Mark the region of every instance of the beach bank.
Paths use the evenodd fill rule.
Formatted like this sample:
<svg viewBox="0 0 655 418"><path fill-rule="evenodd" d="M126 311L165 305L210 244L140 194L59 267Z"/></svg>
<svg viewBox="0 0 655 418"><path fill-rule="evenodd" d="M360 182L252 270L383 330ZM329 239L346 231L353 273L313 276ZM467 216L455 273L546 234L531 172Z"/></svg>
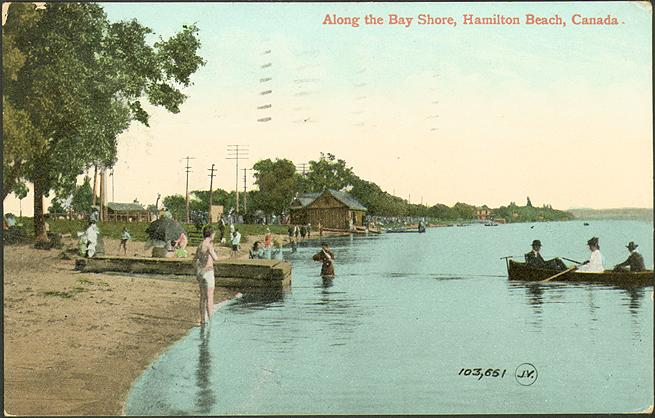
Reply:
<svg viewBox="0 0 655 418"><path fill-rule="evenodd" d="M147 366L166 348L185 335L198 321L198 291L194 278L173 280L162 277L133 277L111 274L86 274L73 271L74 261L60 259L58 250L43 251L24 246L4 246L4 413L19 415L119 415L131 385ZM215 303L232 298L238 291L216 287Z"/></svg>
<svg viewBox="0 0 655 418"><path fill-rule="evenodd" d="M186 335L198 321L198 290L194 278L157 276L83 273L74 271L75 261L60 258L61 250L37 250L28 245L4 246L4 368L5 388L4 395L5 413L16 415L120 415L129 390L138 376L168 347ZM149 252L142 242L128 242L128 255L148 256ZM240 290L216 287L215 304L231 298ZM237 258L247 258L249 249L256 240L263 241L264 236L252 235L242 245ZM112 255L118 254L119 240L105 238L105 252ZM231 248L215 245L220 259L231 257ZM276 233L274 238L287 245L289 237ZM63 244L74 249L75 242L68 238ZM314 242L321 238L317 234L306 240ZM325 237L341 234L324 232ZM196 248L189 248L191 258Z"/></svg>

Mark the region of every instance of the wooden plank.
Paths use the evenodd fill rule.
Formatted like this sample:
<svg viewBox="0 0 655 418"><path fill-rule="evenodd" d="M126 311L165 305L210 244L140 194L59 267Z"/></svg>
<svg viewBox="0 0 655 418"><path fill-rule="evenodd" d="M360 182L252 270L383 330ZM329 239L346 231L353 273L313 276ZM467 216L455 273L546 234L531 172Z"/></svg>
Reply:
<svg viewBox="0 0 655 418"><path fill-rule="evenodd" d="M290 284L292 271L290 263L278 260L254 259L256 260L220 260L214 264L217 285L224 286L248 287L255 286L284 286ZM184 259L151 258L143 257L120 257L98 256L87 259L78 259L76 263L76 269L85 272L114 272L177 275L190 275L195 276L195 268L192 260Z"/></svg>

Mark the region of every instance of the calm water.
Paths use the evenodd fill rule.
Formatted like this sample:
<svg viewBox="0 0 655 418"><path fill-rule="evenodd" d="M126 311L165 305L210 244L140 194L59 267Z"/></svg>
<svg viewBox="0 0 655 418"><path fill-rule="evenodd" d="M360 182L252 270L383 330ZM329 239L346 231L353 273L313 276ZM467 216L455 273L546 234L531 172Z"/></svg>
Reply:
<svg viewBox="0 0 655 418"><path fill-rule="evenodd" d="M126 407L126 414L255 414L442 413L613 412L640 411L653 404L653 288L621 289L604 286L556 284L509 284L502 256L524 254L534 238L542 240L544 256L562 256L583 261L588 258L586 239L598 235L607 266L627 258L626 242L636 241L649 269L653 266L653 223L630 221L597 221L586 227L579 221L485 227L481 225L431 229L425 234L392 234L331 240L337 259L335 280L325 281L319 276L320 264L311 261L315 243L286 255L293 265L293 282L290 291L264 294L247 294L220 309L207 329L194 328L185 339L173 346L138 379L131 390ZM520 385L514 374L521 363L531 363L537 369L537 379L531 386ZM461 368L499 369L500 377L476 377L460 375Z"/></svg>

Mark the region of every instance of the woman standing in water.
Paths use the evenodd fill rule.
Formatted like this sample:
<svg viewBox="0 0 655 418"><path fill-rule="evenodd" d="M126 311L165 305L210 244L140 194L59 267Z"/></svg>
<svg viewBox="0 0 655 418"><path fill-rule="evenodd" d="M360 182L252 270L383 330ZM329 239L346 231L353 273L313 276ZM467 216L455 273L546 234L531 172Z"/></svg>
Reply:
<svg viewBox="0 0 655 418"><path fill-rule="evenodd" d="M313 260L322 262L321 276L326 277L334 277L335 273L334 270L333 261L335 257L329 246L325 241L321 245L322 248L320 252L316 253L313 257Z"/></svg>
<svg viewBox="0 0 655 418"><path fill-rule="evenodd" d="M213 241L216 233L210 225L206 225L203 229L203 235L204 239L198 247L195 257L196 270L200 293L200 299L199 306L201 319L199 323L203 324L210 319L213 314L213 297L215 284L214 269L214 262L218 257L213 247Z"/></svg>

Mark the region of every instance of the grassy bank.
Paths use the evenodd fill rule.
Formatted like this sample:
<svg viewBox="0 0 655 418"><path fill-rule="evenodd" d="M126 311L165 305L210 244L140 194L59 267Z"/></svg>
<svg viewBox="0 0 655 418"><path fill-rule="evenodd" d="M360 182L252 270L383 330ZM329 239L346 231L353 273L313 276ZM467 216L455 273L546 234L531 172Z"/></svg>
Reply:
<svg viewBox="0 0 655 418"><path fill-rule="evenodd" d="M147 241L148 237L145 231L149 224L148 222L99 222L98 227L101 233L105 237L115 239L120 239L123 228L126 226L134 241ZM79 220L47 219L50 228L50 232L65 234L69 234L75 238L77 232L83 232L88 225L87 221ZM246 241L250 235L262 235L266 233L266 228L269 227L273 234L286 234L288 226L283 225L241 224L236 226L242 236L242 241ZM29 239L34 237L33 218L22 217L17 219L18 223L22 223ZM194 234L197 228L192 224L183 225L188 234ZM218 230L217 224L214 224L214 228ZM229 231L229 226L225 231Z"/></svg>

